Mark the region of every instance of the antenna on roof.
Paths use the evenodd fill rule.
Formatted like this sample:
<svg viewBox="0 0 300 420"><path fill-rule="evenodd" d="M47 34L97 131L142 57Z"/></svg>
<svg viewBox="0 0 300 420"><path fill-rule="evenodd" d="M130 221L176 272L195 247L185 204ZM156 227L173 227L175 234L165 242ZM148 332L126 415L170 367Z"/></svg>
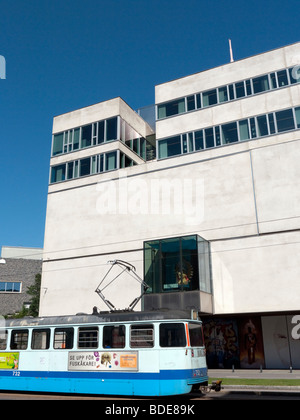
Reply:
<svg viewBox="0 0 300 420"><path fill-rule="evenodd" d="M230 55L230 61L231 63L234 62L233 53L232 48L231 39L229 39L229 43Z"/></svg>

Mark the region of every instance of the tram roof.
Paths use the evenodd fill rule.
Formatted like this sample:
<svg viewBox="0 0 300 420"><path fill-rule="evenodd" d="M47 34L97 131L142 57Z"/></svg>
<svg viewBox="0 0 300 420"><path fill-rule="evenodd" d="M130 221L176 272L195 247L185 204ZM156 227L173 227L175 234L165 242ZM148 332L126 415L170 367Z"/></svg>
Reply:
<svg viewBox="0 0 300 420"><path fill-rule="evenodd" d="M57 316L41 317L37 318L29 317L18 319L10 319L6 320L6 327L20 327L44 325L44 326L59 325L95 324L103 323L124 322L150 321L181 320L191 319L191 311L177 310L154 310L152 311L142 312L127 311L105 312L101 312L97 314L80 314L65 316Z"/></svg>

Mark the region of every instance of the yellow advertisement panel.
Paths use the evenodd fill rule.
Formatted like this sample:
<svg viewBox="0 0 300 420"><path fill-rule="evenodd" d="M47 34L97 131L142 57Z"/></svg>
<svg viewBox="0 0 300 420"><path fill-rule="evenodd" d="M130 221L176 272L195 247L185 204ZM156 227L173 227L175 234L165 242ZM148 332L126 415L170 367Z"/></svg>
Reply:
<svg viewBox="0 0 300 420"><path fill-rule="evenodd" d="M19 365L19 353L8 353L0 352L0 369L18 369Z"/></svg>

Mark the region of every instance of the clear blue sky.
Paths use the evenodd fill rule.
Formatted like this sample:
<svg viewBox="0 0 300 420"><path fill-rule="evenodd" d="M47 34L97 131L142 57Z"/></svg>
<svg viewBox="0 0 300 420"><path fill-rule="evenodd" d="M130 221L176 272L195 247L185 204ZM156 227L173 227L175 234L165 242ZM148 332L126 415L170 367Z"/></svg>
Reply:
<svg viewBox="0 0 300 420"><path fill-rule="evenodd" d="M0 54L6 58L6 80L0 80L0 246L16 246L43 247L51 141L52 120L55 115L120 96L134 109L154 103L154 89L155 85L229 62L228 38L232 39L234 58L240 59L299 41L299 1L221 0L0 0Z"/></svg>

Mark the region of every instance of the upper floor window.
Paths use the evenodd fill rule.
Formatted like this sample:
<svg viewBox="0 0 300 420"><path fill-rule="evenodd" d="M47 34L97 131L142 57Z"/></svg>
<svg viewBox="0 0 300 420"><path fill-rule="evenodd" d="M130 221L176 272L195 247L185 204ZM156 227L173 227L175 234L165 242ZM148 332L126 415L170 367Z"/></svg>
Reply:
<svg viewBox="0 0 300 420"><path fill-rule="evenodd" d="M1 292L12 293L20 293L21 291L21 282L0 282L0 294Z"/></svg>
<svg viewBox="0 0 300 420"><path fill-rule="evenodd" d="M194 110L212 106L226 102L257 94L271 90L295 84L300 82L299 70L296 66L291 68L285 69L259 76L249 79L240 81L227 85L205 91L163 103L157 105L157 118L158 120Z"/></svg>

